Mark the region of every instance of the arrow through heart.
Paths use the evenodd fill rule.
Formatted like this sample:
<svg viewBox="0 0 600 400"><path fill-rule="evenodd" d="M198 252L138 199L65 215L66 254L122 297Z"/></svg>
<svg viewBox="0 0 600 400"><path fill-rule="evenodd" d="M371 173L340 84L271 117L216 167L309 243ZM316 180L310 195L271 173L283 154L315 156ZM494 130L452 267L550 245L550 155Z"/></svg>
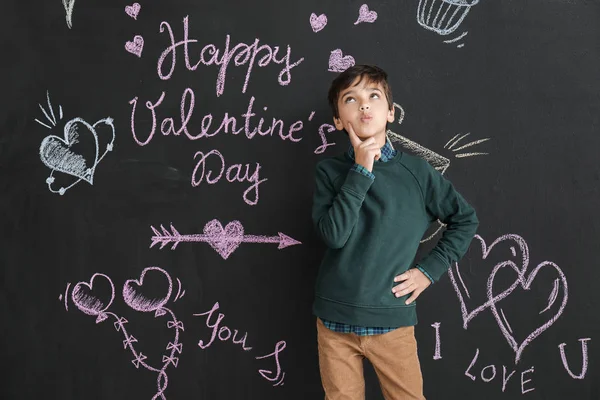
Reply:
<svg viewBox="0 0 600 400"><path fill-rule="evenodd" d="M161 225L161 231L151 226L151 228L155 235L151 237L152 242L150 248L161 242L160 250L168 244L173 243L170 249L174 250L180 242L204 242L209 244L223 259L227 259L239 246L242 243L269 243L278 244L278 249L281 249L302 243L280 232L275 236L245 235L243 226L240 221L233 221L223 227L220 221L214 219L206 224L202 234L181 235L172 224L169 231Z"/></svg>

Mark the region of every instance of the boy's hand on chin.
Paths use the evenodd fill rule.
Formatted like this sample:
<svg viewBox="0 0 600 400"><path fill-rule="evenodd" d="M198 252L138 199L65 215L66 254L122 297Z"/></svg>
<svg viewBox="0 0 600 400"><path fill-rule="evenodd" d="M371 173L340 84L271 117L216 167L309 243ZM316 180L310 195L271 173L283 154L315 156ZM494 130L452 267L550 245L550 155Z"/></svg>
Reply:
<svg viewBox="0 0 600 400"><path fill-rule="evenodd" d="M351 143L354 149L355 155L355 162L361 165L370 172L372 172L374 161L379 159L381 156L381 150L373 137L363 140L358 137L350 123L348 123L348 127L347 129Z"/></svg>
<svg viewBox="0 0 600 400"><path fill-rule="evenodd" d="M412 292L412 294L406 301L407 305L416 300L419 296L431 283L430 279L422 272L417 268L411 268L404 273L399 275L394 278L394 282L403 282L400 284L395 286L392 291L396 297L400 297Z"/></svg>

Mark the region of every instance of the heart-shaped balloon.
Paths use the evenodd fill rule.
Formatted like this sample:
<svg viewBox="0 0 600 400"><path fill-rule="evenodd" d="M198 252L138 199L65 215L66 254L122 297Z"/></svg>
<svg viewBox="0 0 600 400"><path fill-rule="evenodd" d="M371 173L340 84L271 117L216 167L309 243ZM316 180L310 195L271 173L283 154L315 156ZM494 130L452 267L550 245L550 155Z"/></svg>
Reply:
<svg viewBox="0 0 600 400"><path fill-rule="evenodd" d="M96 273L92 277L89 282L78 282L74 287L71 294L72 300L78 309L88 315L98 316L104 313L110 306L114 300L115 290L112 280L106 275L100 273ZM104 285L98 284L94 289L94 282L103 282L101 281L109 283L103 288L97 288Z"/></svg>
<svg viewBox="0 0 600 400"><path fill-rule="evenodd" d="M168 273L164 270L158 267L148 267L143 270L139 279L126 281L123 287L123 296L124 300L132 309L143 312L151 312L156 311L163 307L169 300L172 292L172 280ZM143 287L146 280L147 286Z"/></svg>

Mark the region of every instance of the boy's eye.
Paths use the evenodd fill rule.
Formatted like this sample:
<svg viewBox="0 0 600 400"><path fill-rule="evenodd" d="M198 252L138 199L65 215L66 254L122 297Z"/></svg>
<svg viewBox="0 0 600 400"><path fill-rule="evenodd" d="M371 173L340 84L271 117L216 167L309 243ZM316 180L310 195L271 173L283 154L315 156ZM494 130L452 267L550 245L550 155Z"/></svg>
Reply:
<svg viewBox="0 0 600 400"><path fill-rule="evenodd" d="M380 97L379 94L375 93L372 93L371 96L371 98L378 98Z"/></svg>
<svg viewBox="0 0 600 400"><path fill-rule="evenodd" d="M348 97L346 97L345 101L344 99L344 103L349 103L355 100L354 99L354 98L350 96Z"/></svg>

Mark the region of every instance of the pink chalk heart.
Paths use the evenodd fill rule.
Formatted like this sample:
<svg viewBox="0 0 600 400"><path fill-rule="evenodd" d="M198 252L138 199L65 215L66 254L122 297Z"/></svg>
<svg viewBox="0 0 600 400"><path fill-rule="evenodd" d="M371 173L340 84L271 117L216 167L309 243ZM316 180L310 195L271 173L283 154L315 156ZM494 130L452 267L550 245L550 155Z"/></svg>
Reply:
<svg viewBox="0 0 600 400"><path fill-rule="evenodd" d="M141 8L141 6L138 2L134 3L130 6L129 5L125 7L125 12L131 17L136 20L137 20L137 17Z"/></svg>
<svg viewBox="0 0 600 400"><path fill-rule="evenodd" d="M163 307L168 301L172 292L172 281L168 273L163 269L156 267L148 267L143 270L138 280L127 280L123 287L123 296L125 303L135 310L143 312L153 312ZM146 286L144 287L146 279Z"/></svg>
<svg viewBox="0 0 600 400"><path fill-rule="evenodd" d="M489 308L494 304L509 295L523 280L524 275L529 263L529 252L527 244L521 236L513 234L507 234L495 240L489 247L481 236L475 235L468 253L460 263L454 263L449 270L449 277L459 300L463 321L463 328L467 329L469 322L481 312ZM477 290L482 282L488 282L490 274L497 267L511 267L516 273L515 280L501 292L490 297L485 289ZM468 281L464 270L468 262L473 257L476 261L476 265L472 265L469 269L474 276ZM473 249L477 249L479 243L481 250L481 255L471 256ZM495 259L491 255L492 249L495 249ZM485 267L491 263L496 265L491 268Z"/></svg>
<svg viewBox="0 0 600 400"><path fill-rule="evenodd" d="M125 49L132 54L136 55L137 57L141 57L144 45L144 40L142 36L138 35L136 35L133 40L134 41L128 41L125 45Z"/></svg>
<svg viewBox="0 0 600 400"><path fill-rule="evenodd" d="M372 23L375 22L378 16L376 12L374 11L370 11L367 4L364 4L360 7L359 12L359 16L357 20L354 24L355 25L356 25L362 22Z"/></svg>
<svg viewBox="0 0 600 400"><path fill-rule="evenodd" d="M214 219L206 224L203 230L204 235L207 237L207 241L215 251L216 251L221 255L223 259L227 259L239 246L243 239L244 233L244 229L240 221L233 221L227 224L224 229L219 220Z"/></svg>
<svg viewBox="0 0 600 400"><path fill-rule="evenodd" d="M510 346L515 352L515 363L518 363L525 348L530 343L553 324L563 312L568 299L568 292L566 276L557 265L549 261L544 261L533 270L526 279L517 279L521 286L516 289L521 289L525 292L510 291L511 297L519 293L518 303L512 307L513 313L518 313L521 320L521 325L511 324L507 316L508 310L498 306L508 300L491 302L490 307L498 325ZM552 284L548 285L548 290L538 290L536 294L530 291L532 285L541 270L549 271L554 279ZM488 281L488 298L498 297L493 294L494 281L498 273L505 265L498 265L493 270ZM539 292L543 292L548 300L547 304L539 306ZM523 328L524 321L531 321L530 327ZM542 279L536 288L541 288L543 284ZM531 301L526 298L525 294L530 294ZM559 307L557 302L558 298L561 299ZM539 311L541 307L545 308Z"/></svg>
<svg viewBox="0 0 600 400"><path fill-rule="evenodd" d="M329 71L334 72L342 72L351 67L355 65L355 59L351 56L344 56L340 48L335 50L331 52L329 60Z"/></svg>
<svg viewBox="0 0 600 400"><path fill-rule="evenodd" d="M64 128L64 139L60 137L52 135L45 137L40 146L40 155L42 162L50 168L76 177L84 180L93 185L93 179L96 166L99 157L97 133L93 127L81 118L75 118L67 123Z"/></svg>
<svg viewBox="0 0 600 400"><path fill-rule="evenodd" d="M322 30L327 24L327 18L325 14L322 14L318 16L314 13L312 13L310 17L310 24L312 28L312 30L316 33Z"/></svg>
<svg viewBox="0 0 600 400"><path fill-rule="evenodd" d="M106 275L100 273L96 273L92 277L89 282L79 282L75 285L71 294L72 300L76 307L84 313L88 315L99 316L99 323L106 318L104 313L110 306L114 299L114 286L110 278Z"/></svg>

